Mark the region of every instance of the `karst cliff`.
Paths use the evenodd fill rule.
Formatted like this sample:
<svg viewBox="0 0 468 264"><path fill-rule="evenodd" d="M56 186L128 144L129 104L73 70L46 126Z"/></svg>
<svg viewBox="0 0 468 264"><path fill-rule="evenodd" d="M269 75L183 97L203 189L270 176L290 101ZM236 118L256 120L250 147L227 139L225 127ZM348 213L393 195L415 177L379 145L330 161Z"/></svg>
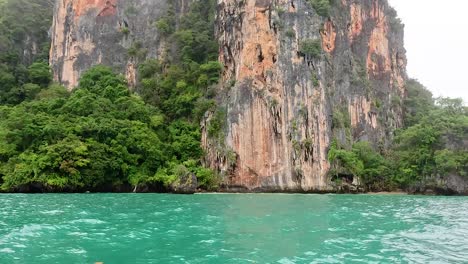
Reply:
<svg viewBox="0 0 468 264"><path fill-rule="evenodd" d="M235 83L221 100L226 112L226 124L225 135L220 142L205 136L203 143L208 151L207 164L225 173L228 187L252 190L287 191L329 191L332 183L328 173L332 165L326 157L332 143L346 145L358 140L368 140L377 148L385 149L391 138L392 132L402 124L402 111L399 102L405 95L406 63L402 26L396 21L395 13L386 1L372 0L357 1L343 0L334 2L327 14L319 14L308 1L283 1L253 0L241 1L226 0L219 1L217 31L220 44L220 60L224 66L224 83ZM318 41L321 51L310 50Z"/></svg>
<svg viewBox="0 0 468 264"><path fill-rule="evenodd" d="M403 27L386 0L337 0L333 1L293 0L218 0L216 19L216 36L219 41L219 60L223 66L222 80L218 87L218 111L206 114L201 126L203 135L201 143L206 152L204 163L222 174L222 186L228 190L261 191L328 191L333 189L333 181L328 172L335 166L329 162L328 153L331 145L350 146L354 141L365 140L371 142L374 148L384 151L390 144L394 130L402 125L402 111L401 102L405 96L406 60L403 38ZM169 2L176 7L176 16L182 16L191 1L107 0L60 0L55 4L50 61L55 79L71 89L78 85L79 76L92 65L101 64L109 65L126 76L131 87L137 85L137 64L147 58L163 58L171 46L153 23L166 12ZM220 134L214 137L208 133L208 128L215 118L222 119L223 126ZM326 1L330 6L319 5Z"/></svg>
<svg viewBox="0 0 468 264"><path fill-rule="evenodd" d="M167 44L156 29L155 22L167 12L169 5L177 10L177 15L181 15L188 7L189 0L162 1L141 0L136 1L114 0L60 0L55 3L54 17L51 32L51 40L50 63L54 73L54 79L71 89L77 86L80 75L93 65L102 64L110 66L119 72L125 74L130 86L134 86L137 80L137 64L148 58L158 58L163 56L167 50Z"/></svg>

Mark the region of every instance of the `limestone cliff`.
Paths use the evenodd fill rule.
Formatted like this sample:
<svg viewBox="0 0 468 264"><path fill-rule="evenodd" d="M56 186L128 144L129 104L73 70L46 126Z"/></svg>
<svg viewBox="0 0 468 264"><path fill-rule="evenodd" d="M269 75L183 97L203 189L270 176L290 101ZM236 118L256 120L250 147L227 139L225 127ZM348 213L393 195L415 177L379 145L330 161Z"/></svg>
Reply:
<svg viewBox="0 0 468 264"><path fill-rule="evenodd" d="M175 1L163 0L156 1L144 0L57 0L55 7L53 25L51 31L52 42L50 54L50 63L53 69L55 80L65 85L71 89L77 85L80 75L93 65L100 64L111 66L119 72L125 74L130 85L134 86L137 80L136 65L147 58L158 58L166 52L166 46L154 23L166 13L170 4L180 13L183 13L189 2L188 0L179 0Z"/></svg>
<svg viewBox="0 0 468 264"><path fill-rule="evenodd" d="M207 152L205 163L221 172L226 186L231 189L237 187L245 190L274 191L329 191L334 187L328 174L330 167L327 156L331 142L335 141L344 146L349 146L357 140L368 140L376 147L384 151L390 142L392 133L402 122L401 100L405 96L406 66L405 50L403 44L403 27L396 18L395 12L385 0L348 0L332 1L328 16L319 15L312 5L314 1L298 0L219 0L217 31L220 45L220 60L224 66L222 95L220 100L226 123L222 139L214 139L206 132L213 117L208 117L203 126L204 131L203 144ZM317 53L312 50L318 42L322 49Z"/></svg>
<svg viewBox="0 0 468 264"><path fill-rule="evenodd" d="M374 147L384 152L392 140L393 131L402 125L401 102L405 95L406 59L403 43L403 27L386 0L333 0L329 10L314 9L314 0L218 0L216 31L220 46L219 59L224 66L219 92L219 108L217 113L208 114L202 125L202 144L206 151L205 164L219 171L223 177L223 185L230 189L237 188L253 191L328 191L333 189L333 183L328 171L333 165L328 162L328 151L333 141L346 148L359 139L370 141ZM160 58L170 51L170 45L154 24L165 14L171 4L178 18L190 4L190 0L130 0L58 0L55 7L50 57L55 79L71 89L77 85L80 74L94 64L109 65L125 75L133 87L137 81L137 64L148 58ZM220 137L209 135L208 129L214 118L219 116L225 125Z"/></svg>

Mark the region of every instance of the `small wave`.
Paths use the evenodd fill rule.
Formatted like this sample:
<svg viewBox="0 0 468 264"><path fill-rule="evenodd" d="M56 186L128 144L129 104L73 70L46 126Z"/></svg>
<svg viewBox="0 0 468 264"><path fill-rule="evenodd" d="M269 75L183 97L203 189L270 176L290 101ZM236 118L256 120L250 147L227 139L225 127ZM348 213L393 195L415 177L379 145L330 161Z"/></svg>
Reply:
<svg viewBox="0 0 468 264"><path fill-rule="evenodd" d="M14 244L13 247L18 248L27 248L27 246L23 244Z"/></svg>
<svg viewBox="0 0 468 264"><path fill-rule="evenodd" d="M214 240L201 240L200 243L203 243L212 244L216 241Z"/></svg>
<svg viewBox="0 0 468 264"><path fill-rule="evenodd" d="M39 212L42 214L49 215L55 215L60 214L65 212L61 210L48 210L47 211L43 211Z"/></svg>
<svg viewBox="0 0 468 264"><path fill-rule="evenodd" d="M278 261L277 262L277 263L284 264L294 264L295 262L287 258L283 258Z"/></svg>
<svg viewBox="0 0 468 264"><path fill-rule="evenodd" d="M69 223L73 223L72 224L78 223L95 224L103 224L107 222L97 219L76 219L78 220L74 220Z"/></svg>
<svg viewBox="0 0 468 264"><path fill-rule="evenodd" d="M88 235L86 234L88 233L80 232L72 232L68 233L68 235L73 236L80 236L80 237Z"/></svg>
<svg viewBox="0 0 468 264"><path fill-rule="evenodd" d="M369 212L371 213L361 213L362 216L367 217L376 217L381 218L385 217L384 215L373 212Z"/></svg>
<svg viewBox="0 0 468 264"><path fill-rule="evenodd" d="M56 230L56 228L50 225L36 224L31 224L29 225L25 225L19 229L13 230L9 233L4 236L3 236L2 240L11 238L15 239L21 237L36 237L41 235L41 231L46 230Z"/></svg>
<svg viewBox="0 0 468 264"><path fill-rule="evenodd" d="M14 253L16 252L12 249L10 248L2 248L4 249L0 249L0 252L3 253L11 253L9 254Z"/></svg>
<svg viewBox="0 0 468 264"><path fill-rule="evenodd" d="M86 254L87 252L86 250L82 249L71 249L66 251L68 252L67 253L74 254L83 255L81 254Z"/></svg>

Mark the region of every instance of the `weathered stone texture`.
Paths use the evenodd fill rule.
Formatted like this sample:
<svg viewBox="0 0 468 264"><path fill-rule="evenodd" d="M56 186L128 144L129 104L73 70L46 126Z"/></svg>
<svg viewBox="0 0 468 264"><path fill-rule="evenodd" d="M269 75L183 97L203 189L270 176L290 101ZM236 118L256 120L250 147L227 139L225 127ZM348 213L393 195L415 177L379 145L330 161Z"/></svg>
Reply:
<svg viewBox="0 0 468 264"><path fill-rule="evenodd" d="M327 191L332 189L328 173L330 166L326 154L333 139L348 146L357 140L369 140L376 147L386 148L391 139L392 131L401 125L402 113L400 102L405 92L404 84L407 77L405 72L406 62L402 27L392 29L390 21L394 19L386 0L335 1L329 18L320 17L305 0L219 0L217 31L220 45L220 60L224 65L225 96L220 99L227 112L227 125L224 138L220 141L211 139L204 133L203 144L207 151L206 164L222 172L226 186L235 186L252 191ZM324 54L316 58L303 57L299 52L301 41L310 39L321 41ZM346 119L342 125L333 122L340 113ZM226 84L235 82L232 88ZM209 119L203 127L209 126Z"/></svg>
<svg viewBox="0 0 468 264"><path fill-rule="evenodd" d="M98 64L102 64L110 66L127 77L130 85L134 86L137 80L136 67L138 61L142 61L147 58L158 58L166 51L166 44L155 26L155 22L167 12L169 3L173 5L178 11L183 12L187 9L188 0L179 0L175 1L161 0L155 1L147 0L57 0L55 8L53 24L51 32L52 42L50 54L50 61L54 74L54 79L70 88L77 86L80 75L92 66ZM136 48L138 55L130 55L128 51L132 48Z"/></svg>

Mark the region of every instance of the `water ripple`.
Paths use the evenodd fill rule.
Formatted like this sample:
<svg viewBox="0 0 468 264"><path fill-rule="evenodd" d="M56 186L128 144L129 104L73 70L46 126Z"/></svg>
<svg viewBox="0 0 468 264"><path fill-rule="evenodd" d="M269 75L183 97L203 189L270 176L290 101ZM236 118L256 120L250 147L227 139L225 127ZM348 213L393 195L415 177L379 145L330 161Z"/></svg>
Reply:
<svg viewBox="0 0 468 264"><path fill-rule="evenodd" d="M468 197L444 197L345 195L200 195L186 196L149 194L52 195L0 195L0 263L78 263L102 261L106 263L329 263L468 263Z"/></svg>

